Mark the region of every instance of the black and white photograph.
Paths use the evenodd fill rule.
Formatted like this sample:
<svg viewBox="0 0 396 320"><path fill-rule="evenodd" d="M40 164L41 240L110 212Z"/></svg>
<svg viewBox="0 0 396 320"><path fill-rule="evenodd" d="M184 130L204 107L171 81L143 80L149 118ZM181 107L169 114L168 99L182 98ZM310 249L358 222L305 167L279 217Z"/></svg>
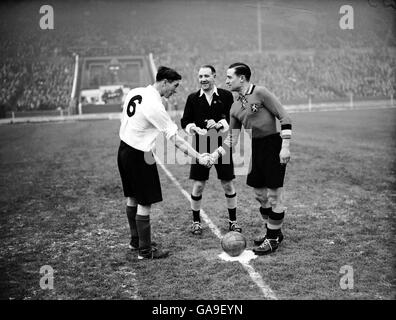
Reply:
<svg viewBox="0 0 396 320"><path fill-rule="evenodd" d="M20 0L0 3L0 301L45 300L125 300L137 309L140 302L147 318L221 318L255 319L252 309L261 310L272 300L295 301L395 300L396 296L395 256L396 248L396 2L392 0L315 1L311 0L117 0L34 1Z"/></svg>

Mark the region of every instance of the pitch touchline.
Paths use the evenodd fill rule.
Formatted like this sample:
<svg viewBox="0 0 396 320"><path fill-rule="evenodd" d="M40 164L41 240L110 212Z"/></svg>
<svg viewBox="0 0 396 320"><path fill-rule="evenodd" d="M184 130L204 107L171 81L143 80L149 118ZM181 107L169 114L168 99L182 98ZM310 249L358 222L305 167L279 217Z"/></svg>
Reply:
<svg viewBox="0 0 396 320"><path fill-rule="evenodd" d="M275 294L272 290L264 281L259 273L255 271L255 269L247 262L243 262L239 261L244 268L248 273L251 278L261 290L265 298L269 299L278 300ZM190 194L186 191L183 188L180 184L174 177L171 172L167 169L157 156L154 153L154 157L156 161L171 180L186 198L190 203ZM201 208L201 215L211 230L220 240L222 237L221 231L218 228L211 220Z"/></svg>

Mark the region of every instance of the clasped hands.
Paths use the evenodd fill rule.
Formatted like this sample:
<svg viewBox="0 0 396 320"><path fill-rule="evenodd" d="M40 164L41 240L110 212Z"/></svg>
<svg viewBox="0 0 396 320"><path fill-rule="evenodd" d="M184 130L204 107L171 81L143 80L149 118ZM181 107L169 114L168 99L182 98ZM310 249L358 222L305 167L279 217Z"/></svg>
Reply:
<svg viewBox="0 0 396 320"><path fill-rule="evenodd" d="M191 131L196 133L199 135L205 135L207 134L207 130L214 128L214 129L219 130L222 128L223 128L223 124L219 122L216 122L212 119L208 120L205 120L206 124L206 129L203 129L197 126L193 126L191 129Z"/></svg>
<svg viewBox="0 0 396 320"><path fill-rule="evenodd" d="M200 154L198 158L198 162L199 164L204 166L208 168L210 168L215 162L217 159L216 154L215 152L211 154L207 153Z"/></svg>
<svg viewBox="0 0 396 320"><path fill-rule="evenodd" d="M208 130L213 128L217 130L221 130L219 129L223 128L223 124L219 122L217 122L212 119L208 120L205 120L206 124L206 127Z"/></svg>

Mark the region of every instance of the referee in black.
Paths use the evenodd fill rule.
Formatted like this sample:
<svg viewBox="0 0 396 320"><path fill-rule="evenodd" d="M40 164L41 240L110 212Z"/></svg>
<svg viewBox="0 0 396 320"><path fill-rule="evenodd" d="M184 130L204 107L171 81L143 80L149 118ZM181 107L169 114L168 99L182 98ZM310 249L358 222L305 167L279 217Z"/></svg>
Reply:
<svg viewBox="0 0 396 320"><path fill-rule="evenodd" d="M212 65L202 65L198 72L198 77L201 88L188 96L181 121L181 126L189 135L195 135L193 142L193 146L198 152L211 153L222 144L227 134L229 127L229 117L230 109L233 103L233 96L230 91L219 88L215 86L216 70ZM224 158L214 165L217 172L217 176L221 183L225 193L226 203L229 217L228 226L229 231L234 231L241 232L242 230L237 221L236 216L237 198L233 180L235 178L234 169L231 153L227 159ZM193 217L193 223L191 227L192 234L197 235L202 234L202 229L200 215L202 196L206 182L209 178L210 168L196 164L191 165L189 178L193 180L193 186L191 194L191 206Z"/></svg>

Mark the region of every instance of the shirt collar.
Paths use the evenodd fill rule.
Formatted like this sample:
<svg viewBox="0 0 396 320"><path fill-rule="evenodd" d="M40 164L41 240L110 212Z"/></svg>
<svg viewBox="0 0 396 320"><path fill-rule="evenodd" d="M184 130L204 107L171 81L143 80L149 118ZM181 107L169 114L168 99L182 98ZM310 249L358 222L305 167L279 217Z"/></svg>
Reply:
<svg viewBox="0 0 396 320"><path fill-rule="evenodd" d="M218 91L216 86L214 86L213 95L216 94L218 96L219 96ZM199 97L200 97L205 93L201 87Z"/></svg>
<svg viewBox="0 0 396 320"><path fill-rule="evenodd" d="M254 84L250 84L249 86L243 94L244 95L249 95L253 93L255 86Z"/></svg>
<svg viewBox="0 0 396 320"><path fill-rule="evenodd" d="M254 84L250 84L248 88L246 89L244 93L240 93L237 98L238 101L242 101L246 103L247 102L246 97L246 95L248 95L252 94L255 88L255 85Z"/></svg>

